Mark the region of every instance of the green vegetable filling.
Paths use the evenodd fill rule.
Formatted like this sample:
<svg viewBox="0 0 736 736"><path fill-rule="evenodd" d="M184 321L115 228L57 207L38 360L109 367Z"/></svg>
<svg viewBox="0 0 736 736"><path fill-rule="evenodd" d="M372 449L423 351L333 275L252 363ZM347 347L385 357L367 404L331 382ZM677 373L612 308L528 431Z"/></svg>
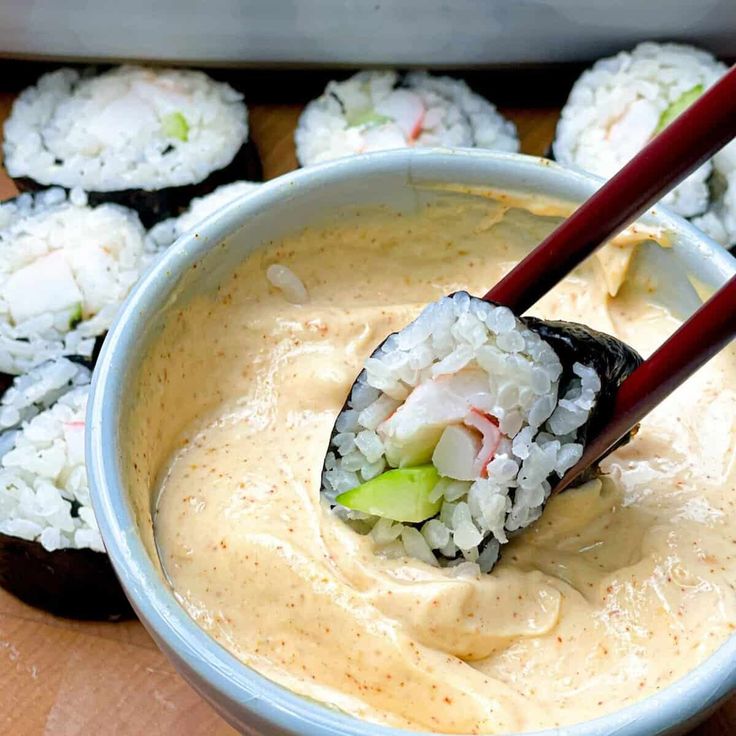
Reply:
<svg viewBox="0 0 736 736"><path fill-rule="evenodd" d="M69 329L71 330L75 329L78 324L82 321L83 315L82 304L78 303L74 308L69 317Z"/></svg>
<svg viewBox="0 0 736 736"><path fill-rule="evenodd" d="M365 109L346 114L346 119L349 127L368 126L374 126L384 124L391 121L390 117L377 113L371 109Z"/></svg>
<svg viewBox="0 0 736 736"><path fill-rule="evenodd" d="M188 141L189 125L183 114L179 112L175 112L163 116L161 120L162 132L168 137L175 138L184 142Z"/></svg>
<svg viewBox="0 0 736 736"><path fill-rule="evenodd" d="M430 495L440 478L436 468L432 464L396 469L390 470L348 491L337 496L336 501L347 508L396 521L417 523L433 517L439 513L442 500L430 501Z"/></svg>
<svg viewBox="0 0 736 736"><path fill-rule="evenodd" d="M659 133L692 104L704 91L704 86L700 84L683 93L675 102L665 109L661 115L655 130L655 135Z"/></svg>

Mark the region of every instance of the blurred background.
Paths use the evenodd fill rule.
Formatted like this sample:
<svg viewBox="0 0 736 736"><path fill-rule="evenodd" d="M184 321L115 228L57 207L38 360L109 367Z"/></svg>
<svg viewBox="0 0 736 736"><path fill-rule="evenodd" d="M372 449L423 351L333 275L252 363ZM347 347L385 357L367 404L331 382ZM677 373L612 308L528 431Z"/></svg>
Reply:
<svg viewBox="0 0 736 736"><path fill-rule="evenodd" d="M161 60L201 65L408 65L458 67L586 61L607 55L643 40L676 40L696 43L721 56L733 56L736 27L736 2L732 0L619 0L610 3L585 0L274 0L212 0L198 3L191 0L95 0L4 0L0 4L0 53L11 58Z"/></svg>

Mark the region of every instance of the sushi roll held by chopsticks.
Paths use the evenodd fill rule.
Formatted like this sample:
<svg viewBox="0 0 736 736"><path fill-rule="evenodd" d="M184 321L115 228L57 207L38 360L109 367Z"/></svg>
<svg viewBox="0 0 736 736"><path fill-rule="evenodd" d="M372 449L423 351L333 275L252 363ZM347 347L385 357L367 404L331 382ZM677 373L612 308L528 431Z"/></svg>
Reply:
<svg viewBox="0 0 736 736"><path fill-rule="evenodd" d="M630 438L643 417L736 336L736 276L732 278L646 360L620 340L578 324L519 317L572 270L686 178L705 159L726 146L736 134L736 65L553 231L480 300L462 291L429 305L414 322L391 336L367 359L332 430L321 478L321 493L326 505L358 532L372 535L376 551L390 557L410 557L434 566L451 566L466 560L489 573L509 536L538 519L550 494L560 492L595 468L601 459Z"/></svg>
<svg viewBox="0 0 736 736"><path fill-rule="evenodd" d="M427 307L413 323L388 338L368 360L336 422L322 477L322 495L338 514L359 531L370 532L379 551L386 555L415 557L433 565L451 565L464 560L478 563L482 573L491 570L508 535L529 525L540 516L554 480L562 477L582 456L586 437L610 407L611 393L642 360L635 351L614 338L580 325L515 317L511 310L459 292Z"/></svg>
<svg viewBox="0 0 736 736"><path fill-rule="evenodd" d="M21 191L32 191L45 186L78 187L88 192L91 203L114 202L137 210L146 228L164 218L179 215L194 197L205 195L220 185L242 179L261 180L259 156L249 138L247 109L239 92L199 71L123 66L98 74L63 68L44 75L18 97L4 126L4 165Z"/></svg>

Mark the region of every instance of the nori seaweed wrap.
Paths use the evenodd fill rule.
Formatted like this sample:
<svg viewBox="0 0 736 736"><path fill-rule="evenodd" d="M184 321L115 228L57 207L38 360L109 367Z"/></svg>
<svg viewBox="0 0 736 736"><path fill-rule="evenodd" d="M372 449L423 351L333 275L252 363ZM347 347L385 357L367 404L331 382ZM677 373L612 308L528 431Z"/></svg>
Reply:
<svg viewBox="0 0 736 736"><path fill-rule="evenodd" d="M132 618L134 613L119 583L108 557L105 553L89 549L60 549L48 551L40 543L0 533L0 586L27 604L43 609L55 615L74 619L115 621Z"/></svg>

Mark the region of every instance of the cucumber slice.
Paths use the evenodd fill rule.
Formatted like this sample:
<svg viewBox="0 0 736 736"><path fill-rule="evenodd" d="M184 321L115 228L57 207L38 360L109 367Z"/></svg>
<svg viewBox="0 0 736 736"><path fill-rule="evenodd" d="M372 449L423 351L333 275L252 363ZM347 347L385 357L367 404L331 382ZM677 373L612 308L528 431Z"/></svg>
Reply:
<svg viewBox="0 0 736 736"><path fill-rule="evenodd" d="M655 131L655 135L659 133L696 100L704 92L704 86L700 84L685 92L662 113Z"/></svg>
<svg viewBox="0 0 736 736"><path fill-rule="evenodd" d="M375 111L368 109L355 112L346 116L346 119L349 127L356 127L364 125L370 126L383 124L392 121L389 117L375 112Z"/></svg>
<svg viewBox="0 0 736 736"><path fill-rule="evenodd" d="M186 142L188 139L189 125L183 114L179 112L176 112L165 115L161 120L162 130L167 137L174 138Z"/></svg>
<svg viewBox="0 0 736 736"><path fill-rule="evenodd" d="M69 329L71 330L75 329L78 324L82 321L83 315L82 304L78 303L74 308L69 318Z"/></svg>
<svg viewBox="0 0 736 736"><path fill-rule="evenodd" d="M347 508L400 522L421 522L438 514L443 500L429 501L430 493L441 478L433 465L427 465L390 470L336 497L336 501Z"/></svg>

